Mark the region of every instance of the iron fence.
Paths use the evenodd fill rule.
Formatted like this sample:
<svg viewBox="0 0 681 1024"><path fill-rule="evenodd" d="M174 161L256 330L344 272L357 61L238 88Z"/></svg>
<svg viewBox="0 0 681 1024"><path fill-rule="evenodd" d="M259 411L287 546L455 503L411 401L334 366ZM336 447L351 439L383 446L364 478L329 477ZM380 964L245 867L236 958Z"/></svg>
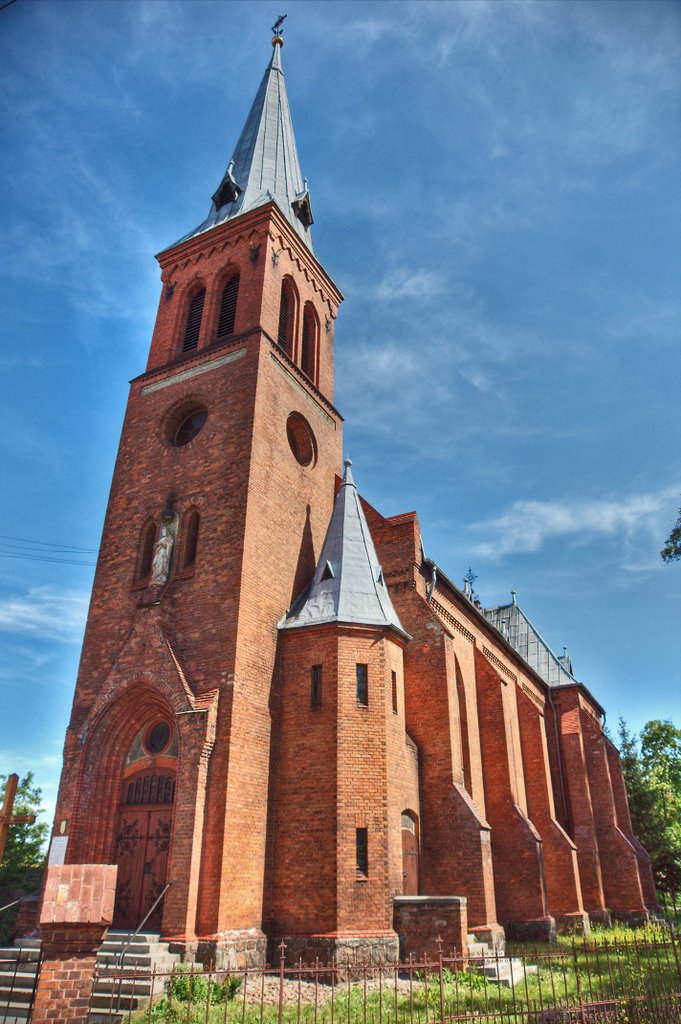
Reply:
<svg viewBox="0 0 681 1024"><path fill-rule="evenodd" d="M397 964L365 962L287 965L283 947L279 967L222 971L183 964L169 970L109 969L97 971L91 1004L94 1022L146 1024L445 1024L450 1021L494 1024L681 1024L681 972L678 940L670 933L657 938L591 942L498 955L464 957L442 952Z"/></svg>

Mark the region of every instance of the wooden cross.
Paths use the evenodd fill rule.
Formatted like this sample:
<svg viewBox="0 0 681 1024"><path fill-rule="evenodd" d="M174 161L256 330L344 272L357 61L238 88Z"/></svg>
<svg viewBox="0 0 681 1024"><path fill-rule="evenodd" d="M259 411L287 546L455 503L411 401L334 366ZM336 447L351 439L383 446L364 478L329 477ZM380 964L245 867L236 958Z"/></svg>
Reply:
<svg viewBox="0 0 681 1024"><path fill-rule="evenodd" d="M8 776L5 791L4 799L0 813L0 865L2 862L6 841L9 833L9 826L18 824L31 824L35 822L35 815L31 814L19 815L13 815L12 811L17 788L19 780L19 776L15 773Z"/></svg>

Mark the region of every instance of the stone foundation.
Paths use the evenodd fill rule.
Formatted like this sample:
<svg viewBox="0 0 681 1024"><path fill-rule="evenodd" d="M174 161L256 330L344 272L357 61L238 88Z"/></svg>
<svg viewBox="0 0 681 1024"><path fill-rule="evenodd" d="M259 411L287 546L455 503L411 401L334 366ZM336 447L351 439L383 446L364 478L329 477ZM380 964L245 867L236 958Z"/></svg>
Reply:
<svg viewBox="0 0 681 1024"><path fill-rule="evenodd" d="M507 938L515 941L524 942L556 943L556 923L553 917L548 916L544 918L504 922L504 927Z"/></svg>
<svg viewBox="0 0 681 1024"><path fill-rule="evenodd" d="M393 925L399 937L399 955L401 962L405 962L411 954L420 959L425 954L432 958L438 956L439 948L437 940L441 939L442 952L446 956L467 956L467 901L465 897L400 896L393 899Z"/></svg>
<svg viewBox="0 0 681 1024"><path fill-rule="evenodd" d="M636 910L632 911L613 911L609 912L613 921L618 921L626 924L634 928L642 926L650 922L650 915L647 910L643 911Z"/></svg>
<svg viewBox="0 0 681 1024"><path fill-rule="evenodd" d="M259 928L235 931L223 932L216 936L200 937L193 941L169 941L170 952L179 954L184 961L200 963L219 971L223 971L262 967L266 964L267 938Z"/></svg>
<svg viewBox="0 0 681 1024"><path fill-rule="evenodd" d="M590 932L590 922L589 915L585 912L581 913L561 914L555 914L556 932L559 934L588 936Z"/></svg>
<svg viewBox="0 0 681 1024"><path fill-rule="evenodd" d="M494 954L504 955L505 951L505 942L506 938L504 929L499 925L484 925L475 927L470 929L469 936L472 936L476 942L485 943L489 946L491 952Z"/></svg>
<svg viewBox="0 0 681 1024"><path fill-rule="evenodd" d="M599 910L591 911L591 909L588 913L591 925L598 925L606 928L611 926L612 922L610 912L606 910Z"/></svg>
<svg viewBox="0 0 681 1024"><path fill-rule="evenodd" d="M272 938L268 944L269 962L276 967L280 962L280 945L282 938L285 946L285 964L294 965L301 959L305 965L318 961L323 964L328 964L333 960L339 965L397 963L399 955L399 941L396 934L390 933L386 935L368 936L313 935L309 936L287 936Z"/></svg>

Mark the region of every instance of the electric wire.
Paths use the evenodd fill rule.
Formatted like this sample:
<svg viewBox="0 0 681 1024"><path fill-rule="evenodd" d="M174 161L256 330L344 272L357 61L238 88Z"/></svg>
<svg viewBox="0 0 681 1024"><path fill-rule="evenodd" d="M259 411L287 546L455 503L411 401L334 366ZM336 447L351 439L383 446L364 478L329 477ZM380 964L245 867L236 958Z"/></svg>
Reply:
<svg viewBox="0 0 681 1024"><path fill-rule="evenodd" d="M87 566L94 566L93 561L68 556L96 554L97 549L0 534L0 558L9 558Z"/></svg>

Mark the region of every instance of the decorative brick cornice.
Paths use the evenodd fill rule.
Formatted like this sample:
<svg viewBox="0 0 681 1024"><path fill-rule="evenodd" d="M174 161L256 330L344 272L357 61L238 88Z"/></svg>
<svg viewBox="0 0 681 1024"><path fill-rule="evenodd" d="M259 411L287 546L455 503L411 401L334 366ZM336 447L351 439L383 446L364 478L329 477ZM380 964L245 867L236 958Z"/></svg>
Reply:
<svg viewBox="0 0 681 1024"><path fill-rule="evenodd" d="M437 601L433 599L430 603L432 608L436 611L439 616L452 626L471 643L474 643L475 639L474 635L464 627L462 623L442 605Z"/></svg>
<svg viewBox="0 0 681 1024"><path fill-rule="evenodd" d="M487 647L483 645L482 650L484 655L497 669L505 674L509 678L516 683L518 682L517 676Z"/></svg>

